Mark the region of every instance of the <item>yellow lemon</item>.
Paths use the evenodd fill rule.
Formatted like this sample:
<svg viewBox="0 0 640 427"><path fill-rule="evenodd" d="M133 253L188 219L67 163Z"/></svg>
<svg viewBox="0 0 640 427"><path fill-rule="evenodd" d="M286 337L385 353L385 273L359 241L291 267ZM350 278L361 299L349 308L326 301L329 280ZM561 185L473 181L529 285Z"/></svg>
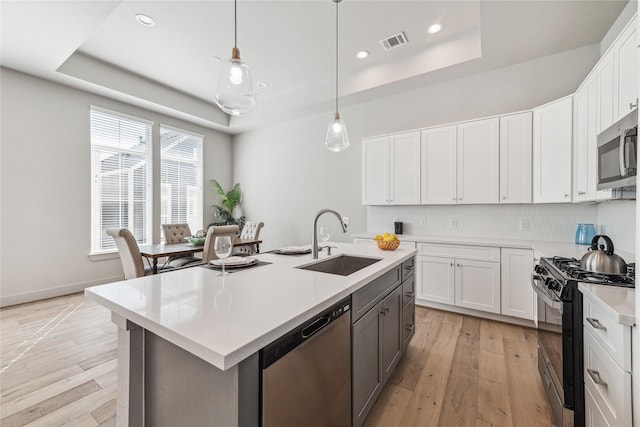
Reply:
<svg viewBox="0 0 640 427"><path fill-rule="evenodd" d="M376 235L374 239L378 241L378 240L382 240L383 238L384 237L380 235Z"/></svg>
<svg viewBox="0 0 640 427"><path fill-rule="evenodd" d="M395 240L398 240L398 238L396 234L392 234L391 236L395 242Z"/></svg>
<svg viewBox="0 0 640 427"><path fill-rule="evenodd" d="M385 232L383 236L384 237L388 237L391 235L387 232Z"/></svg>
<svg viewBox="0 0 640 427"><path fill-rule="evenodd" d="M395 239L390 235L386 236L383 239L383 241L394 241Z"/></svg>

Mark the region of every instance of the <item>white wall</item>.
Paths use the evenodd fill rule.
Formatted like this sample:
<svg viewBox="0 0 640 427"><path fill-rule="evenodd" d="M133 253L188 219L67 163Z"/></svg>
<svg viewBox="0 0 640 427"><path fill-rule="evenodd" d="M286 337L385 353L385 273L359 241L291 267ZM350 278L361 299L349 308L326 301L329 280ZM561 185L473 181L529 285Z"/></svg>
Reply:
<svg viewBox="0 0 640 427"><path fill-rule="evenodd" d="M205 135L204 152L204 224L212 223L213 215L209 207L215 200L209 182L210 178L218 178L225 187L231 184L231 138L227 135L142 109L12 71L1 67L0 72L2 121L1 136L2 149L1 166L1 240L0 305L8 305L78 291L89 285L109 282L123 278L122 268L118 258L92 262L88 256L90 249L90 149L89 106L95 105Z"/></svg>
<svg viewBox="0 0 640 427"><path fill-rule="evenodd" d="M597 231L610 237L614 244L614 248L632 253L635 253L637 224L636 223L636 202L632 200L626 200L624 201L612 201L605 203L599 203L597 206L597 220L598 226Z"/></svg>
<svg viewBox="0 0 640 427"><path fill-rule="evenodd" d="M235 136L233 146L234 180L241 183L245 191L244 210L249 219L265 221L265 227L261 233L264 243L261 248L270 249L283 245L309 243L314 215L320 208L333 208L351 219L350 232L366 231L366 208L361 205L361 138L366 137L528 109L572 93L599 59L599 45L593 45L444 84L384 98L370 103L340 109L341 116L346 123L351 140L351 147L343 153L332 153L323 148L323 143L327 125L333 116L333 112L281 124ZM349 240L347 236L337 233L338 225L335 219L328 217L322 221L334 230L332 240Z"/></svg>

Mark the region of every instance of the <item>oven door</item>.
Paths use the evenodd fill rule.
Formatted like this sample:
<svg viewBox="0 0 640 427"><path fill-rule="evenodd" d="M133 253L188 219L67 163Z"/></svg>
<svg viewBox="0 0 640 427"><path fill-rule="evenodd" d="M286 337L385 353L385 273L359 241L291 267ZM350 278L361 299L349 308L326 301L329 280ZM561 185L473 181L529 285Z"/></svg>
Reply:
<svg viewBox="0 0 640 427"><path fill-rule="evenodd" d="M540 372L543 377L548 375L553 382L554 394L549 396L552 406L558 406L557 411L562 412L564 408L573 409L574 402L573 341L573 309L570 301L564 301L544 286L543 281L538 275L532 275L532 286L537 296L538 322L537 328L538 336L539 356L543 358L547 373Z"/></svg>

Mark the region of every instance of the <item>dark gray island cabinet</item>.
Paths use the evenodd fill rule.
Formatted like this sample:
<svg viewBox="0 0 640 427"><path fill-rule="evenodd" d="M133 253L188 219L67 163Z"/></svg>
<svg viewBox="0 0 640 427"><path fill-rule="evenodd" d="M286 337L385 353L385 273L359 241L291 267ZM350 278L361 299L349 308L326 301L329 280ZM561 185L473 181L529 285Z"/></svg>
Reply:
<svg viewBox="0 0 640 427"><path fill-rule="evenodd" d="M349 244L338 244L339 253L377 259L374 264L346 276L298 269L316 261L302 257L279 257L273 253L258 255L264 266L237 272L223 278L207 268L194 268L88 288L84 294L112 311L112 321L118 326L118 381L117 426L187 426L257 427L262 425L262 349L288 335L339 304L350 304L350 308L342 311L343 324L346 331L341 346L346 348L347 374L345 399L354 426L361 425L401 357L414 331L414 270L415 250L401 249L391 252ZM291 379L277 386L284 390L303 382ZM307 352L309 363L321 356Z"/></svg>
<svg viewBox="0 0 640 427"><path fill-rule="evenodd" d="M411 258L403 263L401 267L395 268L353 294L352 299L353 308L352 315L352 351L353 355L352 384L352 395L353 427L359 427L364 421L399 361L407 344L415 332L415 260Z"/></svg>

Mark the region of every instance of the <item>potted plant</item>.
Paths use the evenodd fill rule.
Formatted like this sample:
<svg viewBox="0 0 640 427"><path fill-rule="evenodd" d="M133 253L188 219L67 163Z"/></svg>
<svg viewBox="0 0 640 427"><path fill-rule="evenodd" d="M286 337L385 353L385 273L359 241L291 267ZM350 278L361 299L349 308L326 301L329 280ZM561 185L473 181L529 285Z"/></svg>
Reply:
<svg viewBox="0 0 640 427"><path fill-rule="evenodd" d="M234 184L233 188L226 193L217 180L212 179L211 182L213 188L221 198L222 204L220 205L212 205L215 211L215 216L221 220L210 225L238 225L241 231L245 222L245 218L242 214L234 218L234 209L239 208L242 196L241 188L239 183Z"/></svg>

